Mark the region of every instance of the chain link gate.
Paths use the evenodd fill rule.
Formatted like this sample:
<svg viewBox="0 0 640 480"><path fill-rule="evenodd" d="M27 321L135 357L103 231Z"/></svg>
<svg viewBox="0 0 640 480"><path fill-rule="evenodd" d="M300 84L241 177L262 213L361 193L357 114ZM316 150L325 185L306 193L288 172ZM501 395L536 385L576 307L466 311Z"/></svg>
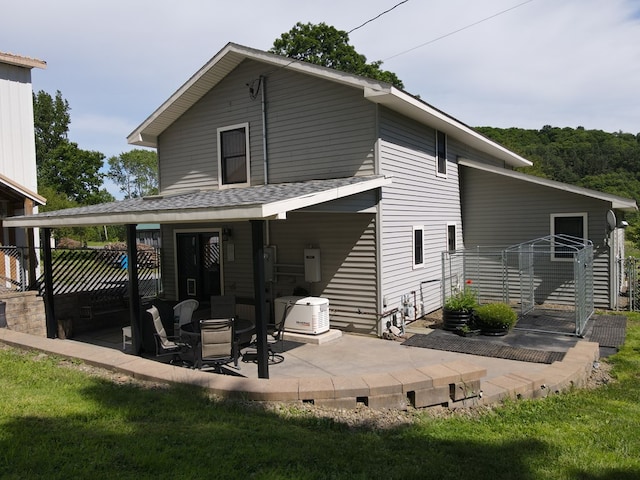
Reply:
<svg viewBox="0 0 640 480"><path fill-rule="evenodd" d="M583 336L588 321L594 313L593 284L593 244L582 239L563 235L555 235L536 239L506 248L488 247L478 247L462 251L444 252L442 257L443 271L443 301L456 290L468 286L476 291L479 303L506 302L518 311L520 317L516 328L523 330Z"/></svg>

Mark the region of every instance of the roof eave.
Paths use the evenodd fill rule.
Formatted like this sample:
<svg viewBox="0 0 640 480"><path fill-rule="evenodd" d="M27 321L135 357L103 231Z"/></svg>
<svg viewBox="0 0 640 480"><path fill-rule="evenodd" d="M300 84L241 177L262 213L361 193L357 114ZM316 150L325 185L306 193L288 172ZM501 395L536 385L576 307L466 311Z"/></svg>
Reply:
<svg viewBox="0 0 640 480"><path fill-rule="evenodd" d="M460 165L510 177L519 180L580 195L608 202L611 204L611 208L624 211L637 211L638 207L635 200L597 191L531 175L516 171L501 168L466 159L458 159Z"/></svg>
<svg viewBox="0 0 640 480"><path fill-rule="evenodd" d="M382 187L391 183L393 179L385 177L378 177L350 184L323 189L313 193L295 196L282 200L268 202L219 207L214 206L190 209L174 208L163 210L149 210L132 207L126 211L118 212L89 212L65 214L64 209L54 216L51 212L35 215L4 218L4 225L8 227L41 228L52 228L66 226L89 226L156 223L166 224L177 223L196 223L216 221L244 221L254 219L285 219L288 212Z"/></svg>
<svg viewBox="0 0 640 480"><path fill-rule="evenodd" d="M484 136L472 128L439 110L416 98L394 87L386 90L377 90L365 88L364 97L373 102L387 107L401 113L422 123L428 124L452 137L458 139L468 145L482 152L487 153L513 167L524 167L533 165L533 163Z"/></svg>

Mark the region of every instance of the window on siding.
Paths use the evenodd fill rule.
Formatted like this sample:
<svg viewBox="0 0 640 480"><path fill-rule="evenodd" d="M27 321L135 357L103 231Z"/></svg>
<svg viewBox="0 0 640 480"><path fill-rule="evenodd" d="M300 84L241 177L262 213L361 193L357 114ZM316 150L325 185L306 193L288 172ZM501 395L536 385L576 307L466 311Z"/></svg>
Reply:
<svg viewBox="0 0 640 480"><path fill-rule="evenodd" d="M587 213L570 213L568 214L551 214L551 234L553 237L553 243L552 258L555 260L572 259L576 248L587 243Z"/></svg>
<svg viewBox="0 0 640 480"><path fill-rule="evenodd" d="M457 249L456 240L456 225L454 224L448 224L447 227L447 249L451 252L456 250Z"/></svg>
<svg viewBox="0 0 640 480"><path fill-rule="evenodd" d="M447 147L446 134L440 131L436 131L436 142L437 164L437 175L446 175L447 171Z"/></svg>
<svg viewBox="0 0 640 480"><path fill-rule="evenodd" d="M421 268L424 264L424 231L423 227L419 226L413 226L413 268Z"/></svg>
<svg viewBox="0 0 640 480"><path fill-rule="evenodd" d="M248 124L242 124L218 129L218 168L219 186L223 187L228 185L241 186L249 184L249 164L250 166Z"/></svg>

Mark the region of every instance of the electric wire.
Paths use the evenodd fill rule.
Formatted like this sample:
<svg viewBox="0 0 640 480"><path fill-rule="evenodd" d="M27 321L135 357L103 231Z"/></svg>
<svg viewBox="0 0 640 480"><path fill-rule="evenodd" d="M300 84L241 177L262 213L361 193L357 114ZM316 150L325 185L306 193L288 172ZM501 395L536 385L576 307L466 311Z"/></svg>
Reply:
<svg viewBox="0 0 640 480"><path fill-rule="evenodd" d="M448 37L482 23L497 17L511 11L523 6L534 1L535 0L527 0L519 4L499 12L467 25L456 30L440 36L419 45L386 58L382 61L384 62L408 53L433 43L440 40Z"/></svg>
<svg viewBox="0 0 640 480"><path fill-rule="evenodd" d="M386 14L390 12L401 5L408 2L408 0L403 0L389 9L366 21L360 25L348 31L347 34L351 34L353 31L357 30L374 21Z"/></svg>

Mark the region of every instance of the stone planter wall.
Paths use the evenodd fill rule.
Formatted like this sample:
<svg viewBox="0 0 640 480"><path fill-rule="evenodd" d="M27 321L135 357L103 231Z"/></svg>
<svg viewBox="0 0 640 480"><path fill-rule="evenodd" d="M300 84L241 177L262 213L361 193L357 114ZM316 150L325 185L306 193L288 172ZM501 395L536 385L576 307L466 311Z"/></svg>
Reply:
<svg viewBox="0 0 640 480"><path fill-rule="evenodd" d="M7 329L38 336L46 337L46 320L44 302L43 298L35 291L29 291L25 292L0 292L0 300L6 302L6 312Z"/></svg>

